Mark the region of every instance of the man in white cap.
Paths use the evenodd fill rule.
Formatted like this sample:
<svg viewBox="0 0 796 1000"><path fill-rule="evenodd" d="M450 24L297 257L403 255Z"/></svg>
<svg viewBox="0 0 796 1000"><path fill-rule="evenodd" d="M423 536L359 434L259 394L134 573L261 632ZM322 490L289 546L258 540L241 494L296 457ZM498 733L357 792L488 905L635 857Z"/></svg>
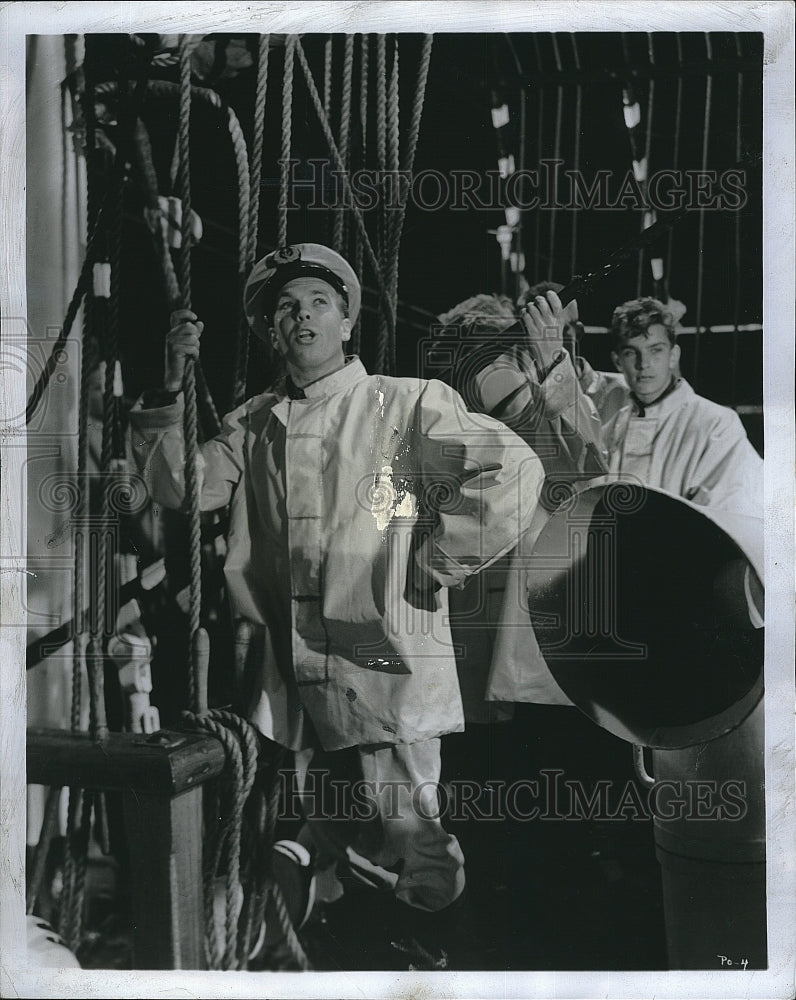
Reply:
<svg viewBox="0 0 796 1000"><path fill-rule="evenodd" d="M201 507L207 510L231 504L226 575L233 612L256 626L247 665L252 691L249 716L267 738L295 751L299 787L308 802L308 767L352 765L375 822L363 823L354 845L348 823L311 822L320 865L345 858L392 889L402 912L433 935L450 919L464 888L463 856L457 840L442 829L437 802L441 735L464 728L447 612L447 592L507 552L530 522L534 506L520 503L522 496L536 496L544 472L534 452L500 422L468 412L459 394L439 381L368 375L358 358L343 354L360 306L360 283L348 263L331 249L314 243L280 248L255 265L244 292L246 314L254 333L270 342L287 369L286 395L263 393L227 415L221 435L201 448ZM166 396L147 399L132 415L134 451L162 504L179 507L184 498L181 381L186 357L198 357L202 325L193 313L182 309L174 314L167 340Z"/></svg>

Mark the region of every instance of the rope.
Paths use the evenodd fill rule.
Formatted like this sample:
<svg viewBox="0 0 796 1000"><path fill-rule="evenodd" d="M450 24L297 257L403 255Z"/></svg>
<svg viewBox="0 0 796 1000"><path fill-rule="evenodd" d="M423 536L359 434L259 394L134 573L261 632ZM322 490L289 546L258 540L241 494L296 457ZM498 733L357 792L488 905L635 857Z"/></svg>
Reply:
<svg viewBox="0 0 796 1000"><path fill-rule="evenodd" d="M249 229L248 258L253 261L256 257L259 216L259 205L262 170L263 144L267 87L268 60L270 48L270 34L264 34L259 37L258 61L250 174Z"/></svg>
<svg viewBox="0 0 796 1000"><path fill-rule="evenodd" d="M410 176L413 171L425 97L433 40L433 34L424 35L418 72L418 77L413 100L408 140L404 156L403 168ZM395 356L398 296L397 292L398 284L400 246L406 211L406 203L403 203L397 213L390 249L391 271L390 299L393 319L393 332L390 343L392 347L391 369L394 373L397 367ZM398 84L396 67L394 93L396 124L398 119ZM398 152L396 139L396 171L398 168ZM396 66L398 52L396 42Z"/></svg>
<svg viewBox="0 0 796 1000"><path fill-rule="evenodd" d="M705 228L705 208L699 208L698 240L697 282L695 313L695 325L696 331L694 341L693 368L693 378L694 388L698 388L699 376L699 365L701 334L702 305L703 291L703 259ZM703 132L702 163L703 176L707 170L707 166L710 131L712 92L712 75L708 74L706 80ZM712 48L709 34L705 32L706 56L709 62L712 57Z"/></svg>
<svg viewBox="0 0 796 1000"><path fill-rule="evenodd" d="M378 34L377 38L376 87L376 140L377 166L379 175L382 179L382 196L380 200L378 220L377 248L380 267L384 267L386 231L387 227L385 202L383 186L386 167L386 115L387 111L386 80L386 38L385 34ZM377 363L376 369L381 371L381 365Z"/></svg>
<svg viewBox="0 0 796 1000"><path fill-rule="evenodd" d="M238 329L232 398L233 409L245 399L249 353L249 342L250 332L242 306L243 290L252 264L256 258L258 238L260 190L261 186L264 128L267 87L268 60L270 48L270 34L259 36L257 77L253 121L253 134L248 183L249 192L247 245L244 255L239 262Z"/></svg>
<svg viewBox="0 0 796 1000"><path fill-rule="evenodd" d="M331 119L332 70L333 44L332 37L330 34L324 44L324 88L323 105L328 117Z"/></svg>
<svg viewBox="0 0 796 1000"><path fill-rule="evenodd" d="M350 125L352 94L353 60L354 52L354 35L348 34L345 39L340 128L340 143L341 155L344 166L348 169L350 156ZM340 208L336 208L334 212L333 225L333 248L342 253L344 246L344 224L347 216Z"/></svg>
<svg viewBox="0 0 796 1000"><path fill-rule="evenodd" d="M388 292L385 285L380 266L367 233L363 216L355 201L347 173L343 168L341 158L322 106L314 80L300 41L296 39L296 52L305 77L310 96L335 165L335 169L339 172L351 204L353 213L362 238L366 255L374 276L382 301L388 301ZM388 311L389 322L393 321Z"/></svg>
<svg viewBox="0 0 796 1000"><path fill-rule="evenodd" d="M46 862L53 836L56 828L61 791L61 786L49 788L47 796L39 839L35 851L29 883L26 894L26 913L31 914L35 909L45 873Z"/></svg>
<svg viewBox="0 0 796 1000"><path fill-rule="evenodd" d="M289 175L291 144L292 102L294 63L294 53L298 43L297 36L287 35L285 41L284 65L282 95L282 123L280 187L278 209L278 246L287 245L287 212Z"/></svg>
<svg viewBox="0 0 796 1000"><path fill-rule="evenodd" d="M537 87L536 91L538 99L536 150L537 162L541 162L543 146L544 132L545 92L544 87ZM534 231L534 275L540 275L541 232L542 218L545 213L536 212ZM544 67L537 33L533 33L532 37L538 70L542 72Z"/></svg>
<svg viewBox="0 0 796 1000"><path fill-rule="evenodd" d="M224 804L220 809L221 825L215 837L211 839L205 869L205 909L209 962L212 968L236 969L246 967L249 933L239 937L240 926L248 923L241 899L240 852L244 808L254 786L257 772L258 740L256 729L246 720L226 710L213 710L205 714L184 713L184 722L191 730L209 733L220 741L224 749L229 775L222 785ZM223 954L218 946L213 903L216 878L226 854L225 939Z"/></svg>
<svg viewBox="0 0 796 1000"><path fill-rule="evenodd" d="M188 661L189 699L192 710L197 711L202 693L198 690L196 665L194 655L194 641L200 627L201 611L201 548L198 471L198 435L196 375L192 359L187 359L183 379L184 404L185 478L185 507L188 519L190 572L189 599L189 627L190 643ZM178 188L182 206L182 244L176 258L183 308L191 308L191 285L190 262L191 238L190 218L191 204L190 175L190 142L191 84L190 41L188 35L181 35L179 48L180 94L177 144L179 149Z"/></svg>
<svg viewBox="0 0 796 1000"><path fill-rule="evenodd" d="M381 320L383 330L380 339L386 346L386 361L388 374L394 374L397 366L396 355L396 300L398 261L398 246L397 242L400 237L398 217L399 211L385 209L384 259L385 279L389 294L389 300L386 304L392 315L391 333L387 328L385 318ZM393 176L397 186L400 163L399 140L399 52L397 36L394 36L393 61L389 87L387 109L387 168Z"/></svg>
<svg viewBox="0 0 796 1000"><path fill-rule="evenodd" d="M361 167L367 163L368 74L369 37L364 33L361 37L360 54L360 96L359 111L361 135ZM354 269L362 281L363 275L364 250L360 230L354 229ZM362 320L361 315L357 319L352 335L351 346L352 353L358 354L360 349Z"/></svg>
<svg viewBox="0 0 796 1000"><path fill-rule="evenodd" d="M559 84L557 88L557 98L554 141L554 150L553 157L554 161L558 161L560 153L561 134L563 103L563 86ZM547 278L551 281L553 277L557 212L556 203L557 199L553 199L553 204L550 211L550 228L549 249ZM551 36L557 72L561 73L562 67L559 50L555 34Z"/></svg>
<svg viewBox="0 0 796 1000"><path fill-rule="evenodd" d="M580 82L576 84L575 129L575 136L573 156L573 168L577 174L580 168L580 140L582 109L582 86ZM575 211L571 213L572 224L571 237L570 274L577 274L577 229L579 212ZM580 62L577 44L577 38L576 33L571 34L574 64L577 75L580 73Z"/></svg>

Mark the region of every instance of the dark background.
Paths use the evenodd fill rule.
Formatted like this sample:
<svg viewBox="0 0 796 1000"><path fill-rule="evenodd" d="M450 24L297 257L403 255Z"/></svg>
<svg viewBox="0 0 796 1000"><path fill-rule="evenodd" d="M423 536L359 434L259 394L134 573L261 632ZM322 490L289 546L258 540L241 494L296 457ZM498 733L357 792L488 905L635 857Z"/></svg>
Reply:
<svg viewBox="0 0 796 1000"><path fill-rule="evenodd" d="M762 222L760 169L762 150L762 35L719 33L608 34L442 34L435 36L414 172L466 170L482 173L497 170L498 138L489 114L493 105L508 104L511 122L500 133L518 168L535 169L541 159L559 156L565 169L581 169L588 184L597 170L610 170L609 192L613 198L632 165L632 146L623 120L622 87L630 84L643 113L637 142L643 154L650 108L649 171L710 169L744 168L747 202L743 210L694 210L654 247L666 261L669 293L687 305L684 327L762 323ZM429 211L409 202L400 253L397 374L419 374L419 344L435 315L474 293L501 291L501 257L493 230L506 221L502 208L456 210L447 204ZM233 345L239 313L237 270L237 194L233 153L224 118L195 100L191 136L193 206L203 219L204 237L193 253L193 306L206 322L202 353L208 381L222 412L230 402ZM561 282L599 267L608 253L639 234L642 213L634 208L523 211L520 238L529 283L550 276ZM168 312L135 185L127 188L123 254L121 344L128 395L159 382ZM739 407L755 445L762 451L762 414L749 412L762 404L762 337L760 332L682 334L682 372L703 395ZM235 110L248 141L252 134L257 36L207 36L194 82L214 89ZM283 55L283 36L271 36L261 197L258 257L276 243ZM606 326L617 303L654 290L646 255L640 265L635 259L579 301L585 325ZM308 160L329 155L297 61L294 78L292 156L299 161L296 176L308 176ZM146 100L143 111L152 140L162 193L169 193L168 172L177 127L176 102ZM362 159L358 100L360 40L357 36L351 130L353 164L375 168L375 43L370 37L368 142ZM400 56L401 149L405 148L422 35L399 35L388 38L388 68L397 36ZM309 193L296 197L305 207L289 212L289 241L331 241L331 212L306 206ZM129 43L127 36L94 36L95 79L117 79ZM361 355L372 370L379 314L372 276L366 266ZM344 36L333 36L332 129L338 134ZM248 390L261 391L272 376L267 356L253 343ZM323 91L323 51L328 35L301 38L319 89ZM595 366L611 365L604 337L587 333L581 351ZM378 239L378 208L365 213L372 240ZM524 143L520 122L520 90L526 93ZM153 69L153 75L176 80L176 68Z"/></svg>

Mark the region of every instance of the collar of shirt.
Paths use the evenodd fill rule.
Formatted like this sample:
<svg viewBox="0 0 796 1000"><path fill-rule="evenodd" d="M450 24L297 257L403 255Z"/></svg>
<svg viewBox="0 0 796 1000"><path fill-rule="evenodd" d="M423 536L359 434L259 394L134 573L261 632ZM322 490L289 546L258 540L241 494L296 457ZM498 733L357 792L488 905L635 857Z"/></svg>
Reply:
<svg viewBox="0 0 796 1000"><path fill-rule="evenodd" d="M679 392L673 400L672 398L679 388L684 388L693 394L693 390L683 378L674 376L665 390L654 400L648 403L643 403L633 392L629 393L634 409L634 416L645 417L646 411L653 407L656 408L655 416L662 415L682 402ZM666 400L672 400L674 406L660 407Z"/></svg>
<svg viewBox="0 0 796 1000"><path fill-rule="evenodd" d="M361 361L357 356L348 357L344 366L336 371L306 386L300 388L296 386L288 376L285 383L285 396L273 406L272 412L282 424L286 424L289 405L291 400L297 401L328 396L344 391L362 379L368 377L367 371Z"/></svg>

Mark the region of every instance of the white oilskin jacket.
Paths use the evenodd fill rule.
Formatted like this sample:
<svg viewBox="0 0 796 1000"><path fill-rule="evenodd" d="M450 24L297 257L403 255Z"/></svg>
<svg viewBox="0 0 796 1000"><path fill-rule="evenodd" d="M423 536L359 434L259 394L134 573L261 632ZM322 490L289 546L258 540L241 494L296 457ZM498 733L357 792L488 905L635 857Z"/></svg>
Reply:
<svg viewBox="0 0 796 1000"><path fill-rule="evenodd" d="M447 611L446 587L457 586L510 550L529 524L544 470L534 452L501 422L468 412L461 397L442 382L369 375L356 357L340 370L306 387L304 400L262 394L227 415L221 435L201 446L201 508L209 511L231 503L226 576L233 612L257 626L248 661L256 676L250 717L267 737L296 750L308 744L305 713L326 750L356 745L417 742L464 728ZM160 409L135 408L131 414L133 451L156 501L175 508L183 502L182 398ZM421 534L418 515L427 509L420 498L428 488L436 494L435 514ZM430 594L431 604L415 598L418 590ZM407 578L421 584L407 590Z"/></svg>

